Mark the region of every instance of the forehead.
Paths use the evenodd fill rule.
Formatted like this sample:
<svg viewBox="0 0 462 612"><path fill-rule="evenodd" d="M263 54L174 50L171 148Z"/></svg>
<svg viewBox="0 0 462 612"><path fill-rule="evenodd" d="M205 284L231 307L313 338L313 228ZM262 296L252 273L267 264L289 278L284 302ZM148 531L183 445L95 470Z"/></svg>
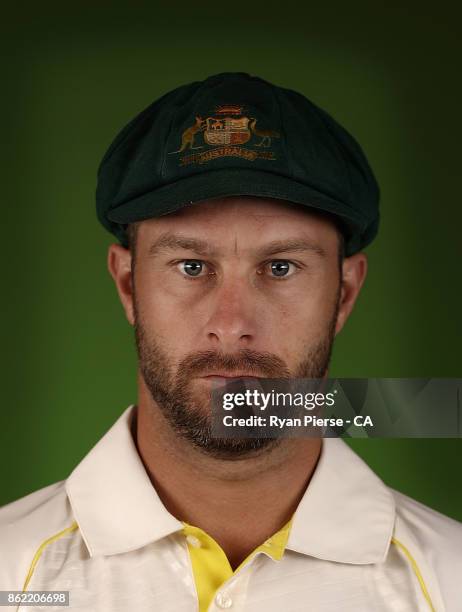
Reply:
<svg viewBox="0 0 462 612"><path fill-rule="evenodd" d="M206 237L211 240L215 237L238 233L242 240L254 240L267 237L274 237L278 234L308 233L321 239L337 234L337 228L331 218L322 213L307 207L276 199L241 196L208 200L185 207L173 213L139 222L139 232L149 238L171 231L185 231Z"/></svg>

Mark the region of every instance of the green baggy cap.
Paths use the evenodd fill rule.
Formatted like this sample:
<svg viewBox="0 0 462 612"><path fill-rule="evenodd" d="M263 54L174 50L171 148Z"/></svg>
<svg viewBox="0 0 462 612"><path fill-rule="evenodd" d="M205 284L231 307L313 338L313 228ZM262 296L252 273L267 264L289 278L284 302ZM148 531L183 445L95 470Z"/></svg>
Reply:
<svg viewBox="0 0 462 612"><path fill-rule="evenodd" d="M127 247L126 224L167 214L189 205L213 198L228 196L255 196L280 199L327 212L337 217L345 237L346 254L351 255L369 244L377 234L379 220L379 187L362 149L355 139L328 114L298 92L279 87L257 77L242 73L223 73L175 89L154 102L137 116L117 135L100 164L96 197L98 218L105 227Z"/></svg>

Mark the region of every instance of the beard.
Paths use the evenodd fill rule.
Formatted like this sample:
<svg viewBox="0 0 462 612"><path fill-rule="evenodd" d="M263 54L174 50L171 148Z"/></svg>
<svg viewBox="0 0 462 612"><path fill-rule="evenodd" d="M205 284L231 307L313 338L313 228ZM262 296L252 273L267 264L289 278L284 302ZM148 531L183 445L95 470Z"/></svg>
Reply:
<svg viewBox="0 0 462 612"><path fill-rule="evenodd" d="M339 303L338 291L333 313L320 340L308 345L302 358L292 373L283 360L273 354L245 349L240 350L237 355L228 355L211 350L198 352L188 355L181 360L176 368L166 352L147 331L141 320L135 298L134 305L134 324L136 344L141 374L153 400L173 432L202 452L218 459L232 459L243 458L271 450L282 442L282 438L220 438L212 435L211 390L194 388L195 378L215 372L244 372L253 375L277 379L301 378L320 379L324 377L329 365L335 332Z"/></svg>

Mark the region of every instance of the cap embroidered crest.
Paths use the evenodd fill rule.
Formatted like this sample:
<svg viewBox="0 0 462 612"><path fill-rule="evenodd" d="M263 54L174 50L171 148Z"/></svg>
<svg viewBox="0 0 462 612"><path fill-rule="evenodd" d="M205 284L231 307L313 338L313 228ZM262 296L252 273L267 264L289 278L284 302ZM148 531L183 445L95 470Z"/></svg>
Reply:
<svg viewBox="0 0 462 612"><path fill-rule="evenodd" d="M258 120L254 117L250 117L245 114L242 106L232 105L223 105L216 108L214 114L205 118L197 115L194 124L184 130L182 134L180 149L169 154L181 153L189 149L199 149L208 146L206 151L200 153L187 155L180 158L180 165L187 165L196 163L202 164L220 157L234 156L253 161L258 158L272 160L277 159L273 151L264 151L238 146L248 143L250 147L256 147L271 148L272 138L280 138L280 133L275 130L257 128ZM199 135L202 134L202 144L197 144Z"/></svg>

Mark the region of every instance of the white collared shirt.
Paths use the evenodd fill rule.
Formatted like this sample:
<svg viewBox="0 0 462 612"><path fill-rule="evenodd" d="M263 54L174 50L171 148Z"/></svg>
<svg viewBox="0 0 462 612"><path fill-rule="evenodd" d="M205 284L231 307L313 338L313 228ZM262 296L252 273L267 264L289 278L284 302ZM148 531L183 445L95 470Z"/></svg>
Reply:
<svg viewBox="0 0 462 612"><path fill-rule="evenodd" d="M326 438L323 442L321 455L309 485L295 513L285 552L281 560L276 561L264 553L257 554L218 590L208 612L218 612L225 608L233 612L392 612L430 611L458 612L462 610L462 525L387 487L341 439ZM167 511L152 485L137 451L131 432L131 425L135 408L131 405L75 469L68 479L35 492L0 509L0 590L33 590L70 591L70 611L127 612L133 610L164 612L193 612L198 609L196 588L182 523Z"/></svg>

